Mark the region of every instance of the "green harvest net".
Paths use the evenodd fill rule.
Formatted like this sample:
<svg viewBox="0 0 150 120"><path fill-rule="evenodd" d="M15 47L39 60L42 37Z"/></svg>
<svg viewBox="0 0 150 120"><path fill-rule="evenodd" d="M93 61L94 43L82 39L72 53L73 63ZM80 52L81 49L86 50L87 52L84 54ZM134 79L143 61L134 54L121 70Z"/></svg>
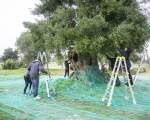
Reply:
<svg viewBox="0 0 150 120"><path fill-rule="evenodd" d="M106 88L106 84L102 83L97 85L96 84L91 86L87 85L82 81L76 80L70 80L61 76L53 76L51 80L46 76L42 76L40 79L40 84L39 93L42 99L37 101L33 97L28 95L26 96L22 94L24 85L23 76L8 76L0 75L0 120L106 120L146 120L150 120L150 75L139 76L137 82L133 89L134 89L135 97L137 102L137 106L132 104L132 100L130 94L127 90L123 84L119 87L115 87L115 89L112 101L112 106L107 108L106 103L101 102L101 99L104 93ZM51 94L53 99L49 100L47 96L44 80L49 80L50 87L55 87L56 94ZM125 99L126 96L129 99Z"/></svg>

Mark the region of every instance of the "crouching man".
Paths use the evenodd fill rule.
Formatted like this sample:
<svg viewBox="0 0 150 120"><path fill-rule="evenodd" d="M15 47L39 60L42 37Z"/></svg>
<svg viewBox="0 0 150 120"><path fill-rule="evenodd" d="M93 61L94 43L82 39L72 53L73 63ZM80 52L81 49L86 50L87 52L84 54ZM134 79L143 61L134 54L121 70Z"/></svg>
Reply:
<svg viewBox="0 0 150 120"><path fill-rule="evenodd" d="M35 99L40 99L40 96L38 95L39 81L39 72L42 72L47 74L49 72L45 71L43 64L42 65L41 61L35 59L35 60L30 63L28 67L29 74L32 82L33 94Z"/></svg>
<svg viewBox="0 0 150 120"><path fill-rule="evenodd" d="M31 92L31 88L32 82L29 74L29 70L26 74L27 75L24 75L25 86L24 89L24 94L26 94L26 90L27 90L29 84L29 95Z"/></svg>

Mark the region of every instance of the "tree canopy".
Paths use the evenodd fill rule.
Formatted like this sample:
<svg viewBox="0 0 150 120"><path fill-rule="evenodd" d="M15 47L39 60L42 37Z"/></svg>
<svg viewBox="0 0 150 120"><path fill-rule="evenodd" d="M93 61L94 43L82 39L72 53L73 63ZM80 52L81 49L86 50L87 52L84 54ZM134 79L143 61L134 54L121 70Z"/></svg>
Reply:
<svg viewBox="0 0 150 120"><path fill-rule="evenodd" d="M17 41L17 45L24 54L31 52L44 51L49 51L55 53L60 54L71 46L75 46L73 49L79 53L104 54L109 54L111 55L115 53L117 48L129 47L133 49L141 49L150 35L150 30L145 17L139 10L136 0L40 0L40 4L36 5L36 7L33 12L36 15L43 15L45 19L41 20L36 23L25 22L24 25L28 30L19 37ZM27 47L23 47L24 44Z"/></svg>
<svg viewBox="0 0 150 120"><path fill-rule="evenodd" d="M7 48L6 50L5 48L2 58L3 63L4 62L9 59L17 60L18 58L18 51L16 50L12 51L14 50L11 48Z"/></svg>

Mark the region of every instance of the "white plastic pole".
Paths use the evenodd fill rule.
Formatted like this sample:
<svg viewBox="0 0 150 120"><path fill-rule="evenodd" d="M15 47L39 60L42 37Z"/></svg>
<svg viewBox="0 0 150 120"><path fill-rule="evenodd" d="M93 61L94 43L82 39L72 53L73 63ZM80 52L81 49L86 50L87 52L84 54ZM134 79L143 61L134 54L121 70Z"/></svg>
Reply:
<svg viewBox="0 0 150 120"><path fill-rule="evenodd" d="M48 98L50 97L49 87L48 82L48 80L45 80L46 85L46 89Z"/></svg>

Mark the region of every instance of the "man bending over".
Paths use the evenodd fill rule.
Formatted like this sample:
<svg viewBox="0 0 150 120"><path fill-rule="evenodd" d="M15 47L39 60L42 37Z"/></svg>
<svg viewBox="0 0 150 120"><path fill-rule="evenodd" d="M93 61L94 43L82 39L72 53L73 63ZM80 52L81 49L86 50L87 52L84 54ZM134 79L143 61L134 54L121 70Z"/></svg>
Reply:
<svg viewBox="0 0 150 120"><path fill-rule="evenodd" d="M30 63L28 67L30 77L32 82L33 94L35 98L36 99L40 99L40 96L38 96L39 80L39 72L42 72L47 74L49 72L45 71L43 64L42 65L41 61L35 59L35 60Z"/></svg>

